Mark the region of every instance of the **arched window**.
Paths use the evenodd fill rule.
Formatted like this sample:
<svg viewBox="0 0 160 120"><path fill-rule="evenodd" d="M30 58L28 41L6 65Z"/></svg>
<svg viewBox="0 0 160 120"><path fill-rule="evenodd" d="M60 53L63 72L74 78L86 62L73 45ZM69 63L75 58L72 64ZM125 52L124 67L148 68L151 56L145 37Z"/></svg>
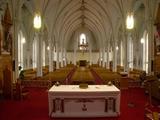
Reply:
<svg viewBox="0 0 160 120"><path fill-rule="evenodd" d="M79 43L82 44L86 44L87 43L86 38L86 36L83 32L80 36L80 38Z"/></svg>
<svg viewBox="0 0 160 120"><path fill-rule="evenodd" d="M80 37L78 42L78 46L79 50L83 50L81 51L87 50L88 46L87 39L86 40L86 36L83 32L81 35L80 33Z"/></svg>

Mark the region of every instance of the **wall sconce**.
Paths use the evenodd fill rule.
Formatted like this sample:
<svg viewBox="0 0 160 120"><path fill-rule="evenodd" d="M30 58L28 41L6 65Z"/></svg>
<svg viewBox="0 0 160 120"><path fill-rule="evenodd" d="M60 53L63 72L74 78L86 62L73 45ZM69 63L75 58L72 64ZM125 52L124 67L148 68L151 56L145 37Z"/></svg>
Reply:
<svg viewBox="0 0 160 120"><path fill-rule="evenodd" d="M39 13L36 13L34 17L33 24L35 29L40 29L41 28L42 20L41 22L41 17Z"/></svg>
<svg viewBox="0 0 160 120"><path fill-rule="evenodd" d="M129 13L128 14L126 20L126 25L127 29L133 29L134 25L134 20L133 13L131 12Z"/></svg>

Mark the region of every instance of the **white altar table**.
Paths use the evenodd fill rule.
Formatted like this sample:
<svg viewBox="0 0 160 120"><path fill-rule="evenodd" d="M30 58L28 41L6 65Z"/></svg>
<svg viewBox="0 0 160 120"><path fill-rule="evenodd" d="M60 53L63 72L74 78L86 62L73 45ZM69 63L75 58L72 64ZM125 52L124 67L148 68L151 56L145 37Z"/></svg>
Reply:
<svg viewBox="0 0 160 120"><path fill-rule="evenodd" d="M77 85L65 85L55 86L55 85L51 87L48 93L49 107L49 116L52 117L108 117L112 117L120 115L120 90L113 85L112 86L104 85L88 85L88 88L84 89L79 88L79 86Z"/></svg>

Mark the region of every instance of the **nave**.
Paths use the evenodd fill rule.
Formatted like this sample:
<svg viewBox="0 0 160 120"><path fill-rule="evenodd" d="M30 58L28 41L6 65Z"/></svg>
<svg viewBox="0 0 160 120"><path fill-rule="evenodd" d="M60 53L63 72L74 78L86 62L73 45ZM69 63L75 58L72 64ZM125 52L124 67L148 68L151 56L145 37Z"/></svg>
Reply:
<svg viewBox="0 0 160 120"><path fill-rule="evenodd" d="M50 118L48 114L48 86L45 86L45 84L40 84L42 85L38 86L30 85L34 83L33 82L24 84L27 80L21 80L22 83L29 92L28 96L24 98L20 99L16 99L6 100L2 97L1 96L0 107L0 115L2 119L7 120L38 120L62 120L75 119L82 120L87 118L51 118ZM88 118L87 119L98 120L145 120L145 106L150 103L149 99L149 95L145 93L145 89L141 86L131 87L124 88L123 84L121 89L121 86L116 86L121 90L121 94L120 113L121 111L120 116L111 118L109 117L92 118ZM60 85L63 84L79 84L83 83L92 84L104 84L108 85L104 78L106 77L102 76L101 75L101 74L108 73L107 81L108 80L115 80L116 73L104 69L100 67L94 67L90 68L84 67L70 67L70 72L66 72L69 74L64 76L63 81L62 78L59 79ZM57 80L59 78L57 73L59 73L61 77L62 76L64 75L61 74L65 72L63 67L61 72L61 70L55 71L56 74L52 73L48 73L51 75L49 76L55 76ZM157 106L160 105L159 101L152 99L152 103ZM135 106L133 107L127 106L132 102ZM36 84L39 84L39 80L31 80L38 83ZM117 74L117 75L116 79L121 76ZM65 76L70 76L66 80ZM46 79L45 79L41 81L46 81ZM57 83L52 81L51 83ZM84 79L80 79L78 78L83 78ZM114 84L117 85L121 85L119 84ZM113 73L113 78L112 76Z"/></svg>
<svg viewBox="0 0 160 120"><path fill-rule="evenodd" d="M0 101L2 106L0 109L0 118L7 119L49 119L48 110L49 109L47 91L54 85L98 85L111 86L115 85L121 93L121 115L117 118L112 119L144 119L144 113L145 105L153 99L160 99L160 14L160 0L0 0ZM127 105L130 101L135 99L135 107L131 108ZM109 97L104 97L103 101L107 107ZM87 68L79 67L79 65L85 65L87 62ZM109 118L101 118L104 119L111 119Z"/></svg>

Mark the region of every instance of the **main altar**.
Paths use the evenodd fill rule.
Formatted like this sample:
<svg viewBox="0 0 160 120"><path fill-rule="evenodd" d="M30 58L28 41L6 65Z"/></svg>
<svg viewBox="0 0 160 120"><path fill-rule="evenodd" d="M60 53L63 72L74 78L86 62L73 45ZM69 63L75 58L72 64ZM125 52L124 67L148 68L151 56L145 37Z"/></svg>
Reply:
<svg viewBox="0 0 160 120"><path fill-rule="evenodd" d="M52 86L48 92L49 108L49 116L52 117L115 117L119 115L120 115L120 90L113 85L110 86L106 85L88 85L88 88L83 89L78 86L80 85L65 85L55 86L56 85Z"/></svg>

